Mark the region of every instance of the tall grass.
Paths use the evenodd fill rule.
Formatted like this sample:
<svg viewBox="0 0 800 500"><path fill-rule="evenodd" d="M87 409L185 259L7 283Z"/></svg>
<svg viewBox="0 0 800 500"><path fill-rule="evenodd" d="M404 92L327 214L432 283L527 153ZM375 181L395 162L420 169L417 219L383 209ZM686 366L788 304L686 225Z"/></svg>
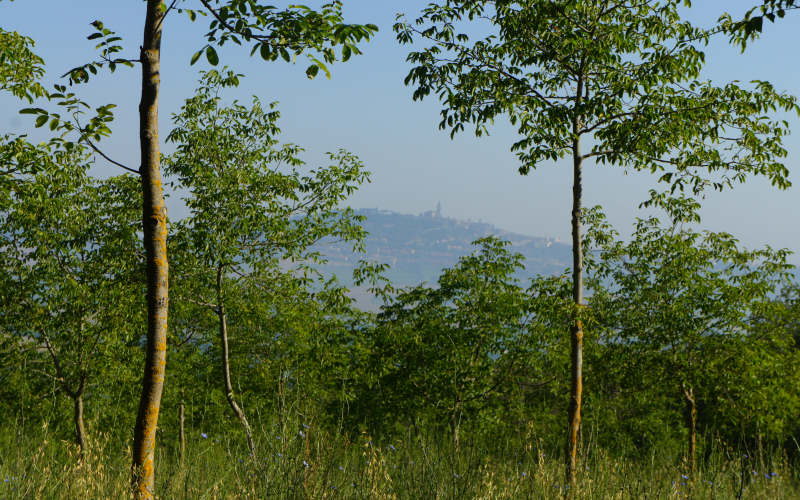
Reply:
<svg viewBox="0 0 800 500"><path fill-rule="evenodd" d="M183 462L168 438L162 435L157 455L157 496L166 499L428 499L563 499L563 470L560 458L530 443L517 450L511 445L489 452L485 447L466 440L457 447L445 436L410 434L404 439L378 445L365 434L354 438L326 433L298 421L291 431L263 431L259 434L259 458L253 460L239 434L216 435L192 431L187 438L187 452ZM719 451L712 452L693 480L686 476L679 460L657 454L636 462L617 460L598 448L583 449L579 481L571 499L664 499L681 498L704 499L800 499L800 483L785 458L761 459ZM40 432L21 437L8 428L0 434L0 499L105 499L130 498L127 490L131 449L96 434L82 462L73 444L53 437L44 426Z"/></svg>

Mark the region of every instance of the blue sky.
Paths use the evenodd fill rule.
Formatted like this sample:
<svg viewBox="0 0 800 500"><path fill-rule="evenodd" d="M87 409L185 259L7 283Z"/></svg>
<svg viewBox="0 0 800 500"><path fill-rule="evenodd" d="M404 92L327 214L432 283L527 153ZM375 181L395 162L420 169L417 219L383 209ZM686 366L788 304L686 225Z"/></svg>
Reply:
<svg viewBox="0 0 800 500"><path fill-rule="evenodd" d="M325 152L344 148L358 155L373 173L372 181L349 200L352 207L376 207L412 214L432 209L441 200L444 216L489 222L509 231L569 240L571 173L569 161L547 164L523 178L517 172L517 160L508 148L517 136L511 127L498 123L490 137L477 138L465 132L451 141L447 133L437 130L439 103L434 99L414 103L403 80L410 66L404 61L409 48L396 44L391 27L398 11L415 17L428 1L344 0L347 21L375 24L381 28L376 38L364 47L364 54L334 68L332 79L306 80L304 58L295 65L248 58L249 50L235 47L222 53L222 62L247 76L233 97L245 100L256 94L265 102L280 101L282 140L306 147L309 166L320 166ZM139 0L82 1L20 0L0 4L0 26L31 36L48 69L48 82L55 82L67 69L93 59L93 44L84 38L92 31L89 23L98 18L124 38L129 56L136 57L141 35L145 3ZM750 248L767 244L800 252L800 200L797 186L781 192L762 179L753 179L725 193L710 193L703 203L703 228L731 232ZM778 89L800 96L800 68L795 50L800 30L800 13L792 13L776 25L767 25L766 33L743 54L721 38L708 48L705 76L717 82L759 79L771 81ZM203 44L204 21L191 24L186 16L173 15L165 23L162 62L161 129L163 138L170 129L170 116L195 89L198 71L207 67L204 59L192 68L188 63L192 53ZM97 105L113 102L118 105L113 135L102 147L118 161L138 165L137 107L139 96L139 69L123 69L75 89L88 101ZM612 223L625 235L636 217L644 215L636 208L656 181L650 174L625 175L619 168L586 166L585 205L602 204ZM686 17L701 25L710 26L724 10L741 14L757 0L696 1ZM30 118L15 114L21 103L2 96L0 103L3 130L20 133L30 129ZM795 184L800 187L800 119L787 116L794 132L786 141L790 156L785 160ZM98 174L117 172L114 167L98 162ZM181 207L172 201L171 216L179 216ZM790 259L800 265L800 255ZM307 1L312 7L323 2ZM290 2L273 2L281 7Z"/></svg>

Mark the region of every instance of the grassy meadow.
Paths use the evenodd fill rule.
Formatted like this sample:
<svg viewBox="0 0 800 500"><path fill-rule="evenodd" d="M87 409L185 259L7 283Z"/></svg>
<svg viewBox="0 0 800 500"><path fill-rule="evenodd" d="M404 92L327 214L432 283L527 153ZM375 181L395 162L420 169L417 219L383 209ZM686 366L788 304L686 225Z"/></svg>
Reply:
<svg viewBox="0 0 800 500"><path fill-rule="evenodd" d="M533 439L523 447L494 443L493 450L474 442L461 442L457 448L446 436L410 434L404 439L378 445L365 434L352 439L339 435L331 435L300 424L295 431L259 432L259 457L250 457L240 435L213 435L197 430L187 431L184 457L176 440L163 436L156 455L157 498L167 499L443 499L556 499L564 497L564 471L560 452L537 448ZM721 449L713 449L701 463L693 481L680 457L653 452L649 458L631 459L614 458L598 447L586 446L582 451L577 488L569 497L577 499L789 499L800 498L800 482L787 457L727 453ZM4 500L34 499L130 498L130 448L117 448L107 436L95 436L82 460L74 443L54 436L45 425L37 437L3 433L0 463L0 498Z"/></svg>

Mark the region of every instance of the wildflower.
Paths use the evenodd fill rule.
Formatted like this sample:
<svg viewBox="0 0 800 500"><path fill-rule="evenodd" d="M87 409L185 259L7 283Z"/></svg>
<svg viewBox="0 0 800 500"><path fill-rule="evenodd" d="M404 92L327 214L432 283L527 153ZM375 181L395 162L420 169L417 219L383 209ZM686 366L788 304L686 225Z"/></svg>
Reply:
<svg viewBox="0 0 800 500"><path fill-rule="evenodd" d="M310 426L304 423L303 425L302 423L302 427L306 429L310 429Z"/></svg>
<svg viewBox="0 0 800 500"><path fill-rule="evenodd" d="M688 480L688 476L687 475L683 475L682 473L681 478L687 480Z"/></svg>
<svg viewBox="0 0 800 500"><path fill-rule="evenodd" d="M298 432L299 436L303 438L305 438L305 434L302 430Z"/></svg>
<svg viewBox="0 0 800 500"><path fill-rule="evenodd" d="M523 470L522 474L521 474L523 478L526 477L527 477L527 472L524 472Z"/></svg>
<svg viewBox="0 0 800 500"><path fill-rule="evenodd" d="M343 471L343 467L340 465L339 464L338 469L339 471Z"/></svg>
<svg viewBox="0 0 800 500"><path fill-rule="evenodd" d="M744 454L744 459L749 459L749 458L748 454Z"/></svg>
<svg viewBox="0 0 800 500"><path fill-rule="evenodd" d="M279 457L279 458L283 456L282 453L278 452L277 454L276 452L277 457Z"/></svg>
<svg viewBox="0 0 800 500"><path fill-rule="evenodd" d="M201 436L203 439L207 439L208 437L208 435L207 434L203 432L202 434L201 432Z"/></svg>
<svg viewBox="0 0 800 500"><path fill-rule="evenodd" d="M777 476L778 474L775 472L770 472L770 476L773 477Z"/></svg>
<svg viewBox="0 0 800 500"><path fill-rule="evenodd" d="M460 477L460 475L456 473L453 474L454 478L459 479Z"/></svg>
<svg viewBox="0 0 800 500"><path fill-rule="evenodd" d="M395 451L396 451L396 449L394 445L390 444L388 447L390 450Z"/></svg>
<svg viewBox="0 0 800 500"><path fill-rule="evenodd" d="M303 459L302 463L305 468L309 468L311 466L304 460Z"/></svg>

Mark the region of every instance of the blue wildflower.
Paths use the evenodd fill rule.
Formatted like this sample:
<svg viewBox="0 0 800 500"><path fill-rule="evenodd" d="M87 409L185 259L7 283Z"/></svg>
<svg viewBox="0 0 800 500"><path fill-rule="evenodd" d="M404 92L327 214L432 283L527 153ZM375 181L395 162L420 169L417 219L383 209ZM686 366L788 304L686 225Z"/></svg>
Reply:
<svg viewBox="0 0 800 500"><path fill-rule="evenodd" d="M201 437L205 439L209 438L208 437L208 435L207 434L203 432L202 434L201 432Z"/></svg>

